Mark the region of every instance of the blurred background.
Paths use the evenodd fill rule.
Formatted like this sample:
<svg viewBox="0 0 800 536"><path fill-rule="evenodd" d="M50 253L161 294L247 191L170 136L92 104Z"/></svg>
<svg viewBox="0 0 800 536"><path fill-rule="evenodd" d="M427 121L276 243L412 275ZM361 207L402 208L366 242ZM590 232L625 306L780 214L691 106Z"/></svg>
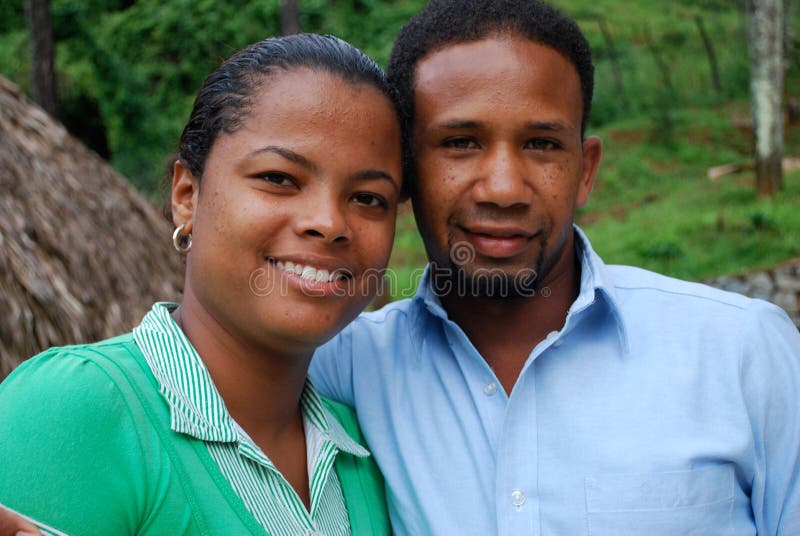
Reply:
<svg viewBox="0 0 800 536"><path fill-rule="evenodd" d="M114 295L138 293L147 302L179 292L181 270L174 258L147 275L169 251L169 229L148 213L146 225L133 218L122 239L113 221L121 211L141 213L159 205L166 194L164 177L195 95L207 73L235 50L267 36L300 31L334 34L356 45L385 65L395 36L402 24L425 3L420 0L83 0L0 0L0 72L5 99L0 107L0 194L18 211L17 224L0 225L0 244L14 242L20 250L16 263L0 261L0 307L14 307L12 314L0 313L0 364L43 346L119 332L135 317L119 313L100 330L37 329L37 317L50 314L54 326L85 304L80 322L93 322ZM798 322L800 235L800 17L796 0L556 0L552 3L577 19L591 43L596 63L596 89L589 131L604 140L604 156L593 196L577 220L607 262L636 265L681 278L705 281L780 303ZM426 258L408 206L402 211L385 300L411 296ZM162 277L170 282L142 289L134 276L98 289L88 261L72 261L64 251L77 247L100 259L123 247L158 257L130 271L143 279ZM752 76L774 80L780 71L777 107L767 112L782 130L777 165L755 161L755 135L763 119L753 120ZM754 64L766 66L759 75L751 65L753 51L769 52L769 46L754 47L756 40L781 45L779 65L756 57ZM60 225L46 224L47 217L80 219L92 212L81 232L60 236ZM36 292L32 264L54 262L45 278L56 290ZM777 21L760 20L756 8L773 3L784 11ZM100 203L94 199L113 182L122 194ZM96 242L105 231L112 232L106 247L94 247L67 241ZM70 169L75 185L55 187L60 172ZM108 172L88 172L88 162L109 162ZM68 312L57 305L69 297L78 303ZM31 191L27 185L45 176L48 184ZM30 100L38 102L48 115L40 117ZM29 208L38 195L48 207ZM63 136L76 137L76 146L64 146ZM116 306L122 311L135 310L123 300Z"/></svg>

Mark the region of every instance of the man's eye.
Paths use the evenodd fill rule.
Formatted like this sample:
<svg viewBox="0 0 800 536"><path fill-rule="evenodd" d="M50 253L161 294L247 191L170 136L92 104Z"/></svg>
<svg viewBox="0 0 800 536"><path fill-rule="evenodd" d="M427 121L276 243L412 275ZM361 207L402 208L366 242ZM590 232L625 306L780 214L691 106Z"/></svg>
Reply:
<svg viewBox="0 0 800 536"><path fill-rule="evenodd" d="M361 205L372 207L381 207L386 208L388 205L385 199L375 194L367 193L358 193L353 196L353 200L357 203Z"/></svg>
<svg viewBox="0 0 800 536"><path fill-rule="evenodd" d="M443 142L443 146L445 147L462 150L478 148L478 144L473 139L469 138L449 138Z"/></svg>
<svg viewBox="0 0 800 536"><path fill-rule="evenodd" d="M543 151L547 151L556 149L560 148L560 144L554 140L548 139L536 138L530 140L526 143L526 147L536 150Z"/></svg>

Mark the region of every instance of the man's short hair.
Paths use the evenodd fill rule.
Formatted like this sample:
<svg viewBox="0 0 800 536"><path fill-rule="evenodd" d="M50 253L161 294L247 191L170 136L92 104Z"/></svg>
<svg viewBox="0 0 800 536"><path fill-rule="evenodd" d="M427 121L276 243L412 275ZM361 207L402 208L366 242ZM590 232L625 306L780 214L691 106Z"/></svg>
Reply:
<svg viewBox="0 0 800 536"><path fill-rule="evenodd" d="M582 98L582 116L581 133L584 133L590 112L594 82L594 71L589 44L575 21L548 4L537 0L432 0L421 11L407 22L396 39L389 61L387 71L388 80L394 91L402 122L406 179L412 187L415 180L411 150L414 110L414 89L417 64L427 55L445 47L464 42L476 41L498 34L517 34L558 51L574 65L580 79Z"/></svg>

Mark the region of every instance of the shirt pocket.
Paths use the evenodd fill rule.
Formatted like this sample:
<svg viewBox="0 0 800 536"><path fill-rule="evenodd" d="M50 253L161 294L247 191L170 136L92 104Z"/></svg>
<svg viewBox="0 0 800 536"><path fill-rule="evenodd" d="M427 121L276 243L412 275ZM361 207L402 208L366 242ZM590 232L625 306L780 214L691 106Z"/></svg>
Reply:
<svg viewBox="0 0 800 536"><path fill-rule="evenodd" d="M734 499L734 470L732 464L724 464L683 471L640 474L609 474L585 478L585 489L587 513L587 529L590 536L615 536L638 535L652 536L699 535L707 536L729 534L731 530L731 518Z"/></svg>

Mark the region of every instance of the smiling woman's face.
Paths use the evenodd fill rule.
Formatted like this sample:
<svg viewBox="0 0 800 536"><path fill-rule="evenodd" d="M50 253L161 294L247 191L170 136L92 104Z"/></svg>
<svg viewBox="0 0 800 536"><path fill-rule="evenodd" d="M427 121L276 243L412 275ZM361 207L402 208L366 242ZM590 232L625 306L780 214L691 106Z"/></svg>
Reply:
<svg viewBox="0 0 800 536"><path fill-rule="evenodd" d="M189 221L194 243L188 256L185 295L190 295L216 322L242 342L287 353L311 350L337 333L367 305L375 293L390 254L401 187L400 133L395 114L389 100L372 86L350 82L324 71L299 68L288 71L278 70L254 90L251 106L240 127L232 134L220 134L210 150L201 181L177 165L172 194L175 225Z"/></svg>

